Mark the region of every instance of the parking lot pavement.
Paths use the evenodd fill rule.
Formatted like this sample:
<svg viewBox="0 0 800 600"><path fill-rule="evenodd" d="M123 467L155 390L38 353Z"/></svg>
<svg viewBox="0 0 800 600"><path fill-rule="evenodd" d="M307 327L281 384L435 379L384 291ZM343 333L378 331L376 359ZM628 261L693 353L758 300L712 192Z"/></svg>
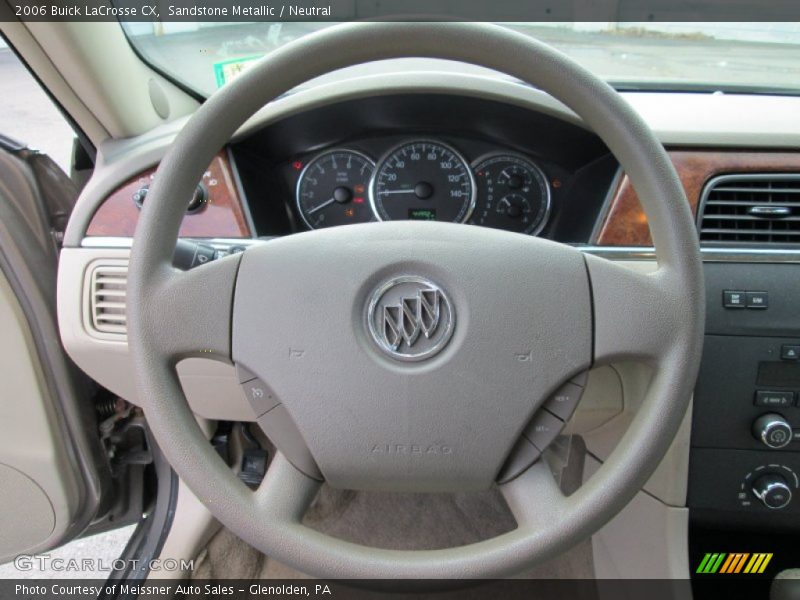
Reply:
<svg viewBox="0 0 800 600"><path fill-rule="evenodd" d="M0 49L0 79L3 83L3 92L0 96L0 133L23 142L48 154L67 172L74 134L56 107L9 49ZM97 567L108 566L120 555L133 531L133 526L77 540L47 554L52 558L71 559L92 559ZM0 566L0 578L105 578L109 573L98 570L77 572L46 569L19 570L13 562Z"/></svg>

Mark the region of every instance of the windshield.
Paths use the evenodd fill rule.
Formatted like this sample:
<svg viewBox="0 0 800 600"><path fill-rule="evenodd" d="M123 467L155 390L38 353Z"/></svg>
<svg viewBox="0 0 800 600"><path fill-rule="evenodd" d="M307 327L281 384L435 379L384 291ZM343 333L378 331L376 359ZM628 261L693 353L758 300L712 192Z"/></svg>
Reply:
<svg viewBox="0 0 800 600"><path fill-rule="evenodd" d="M503 25L550 43L619 89L708 90L775 93L800 93L800 23L601 23L507 23ZM256 60L282 45L327 26L332 23L260 22L252 23L123 23L123 28L134 46L155 68L206 97L239 74Z"/></svg>

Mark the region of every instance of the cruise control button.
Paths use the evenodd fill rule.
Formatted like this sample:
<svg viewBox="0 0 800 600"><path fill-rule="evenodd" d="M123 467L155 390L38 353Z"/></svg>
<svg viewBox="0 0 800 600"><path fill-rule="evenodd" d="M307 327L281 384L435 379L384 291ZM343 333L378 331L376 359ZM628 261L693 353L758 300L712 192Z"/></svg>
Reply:
<svg viewBox="0 0 800 600"><path fill-rule="evenodd" d="M579 402L583 392L583 388L573 383L567 383L555 392L547 402L545 402L544 407L560 419L566 421L570 418Z"/></svg>
<svg viewBox="0 0 800 600"><path fill-rule="evenodd" d="M761 407L789 407L793 405L794 401L794 392L788 391L757 391L754 404Z"/></svg>
<svg viewBox="0 0 800 600"><path fill-rule="evenodd" d="M518 476L530 467L541 456L541 451L537 448L525 437L521 436L509 455L498 476L497 482L501 484L508 482Z"/></svg>
<svg viewBox="0 0 800 600"><path fill-rule="evenodd" d="M540 450L544 450L558 435L564 426L564 422L546 410L540 410L528 425L523 432L524 436Z"/></svg>

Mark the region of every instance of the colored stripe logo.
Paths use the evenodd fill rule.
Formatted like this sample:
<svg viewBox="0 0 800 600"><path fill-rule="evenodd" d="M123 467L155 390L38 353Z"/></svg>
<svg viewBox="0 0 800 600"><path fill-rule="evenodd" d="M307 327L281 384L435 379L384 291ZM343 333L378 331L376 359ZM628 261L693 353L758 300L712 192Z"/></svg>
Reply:
<svg viewBox="0 0 800 600"><path fill-rule="evenodd" d="M706 553L696 571L699 574L762 574L773 557L773 553Z"/></svg>

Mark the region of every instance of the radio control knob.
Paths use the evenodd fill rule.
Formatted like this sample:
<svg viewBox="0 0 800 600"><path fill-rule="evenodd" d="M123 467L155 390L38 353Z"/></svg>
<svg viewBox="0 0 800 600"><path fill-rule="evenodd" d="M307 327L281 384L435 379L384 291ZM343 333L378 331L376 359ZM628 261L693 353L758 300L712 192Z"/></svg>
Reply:
<svg viewBox="0 0 800 600"><path fill-rule="evenodd" d="M787 506L790 502L792 498L792 491L786 480L781 475L775 474L765 474L758 478L753 484L752 490L754 495L768 508L773 509L781 509Z"/></svg>
<svg viewBox="0 0 800 600"><path fill-rule="evenodd" d="M777 449L784 448L792 441L793 431L791 426L781 415L772 413L761 415L753 424L752 432L755 438L771 449Z"/></svg>

